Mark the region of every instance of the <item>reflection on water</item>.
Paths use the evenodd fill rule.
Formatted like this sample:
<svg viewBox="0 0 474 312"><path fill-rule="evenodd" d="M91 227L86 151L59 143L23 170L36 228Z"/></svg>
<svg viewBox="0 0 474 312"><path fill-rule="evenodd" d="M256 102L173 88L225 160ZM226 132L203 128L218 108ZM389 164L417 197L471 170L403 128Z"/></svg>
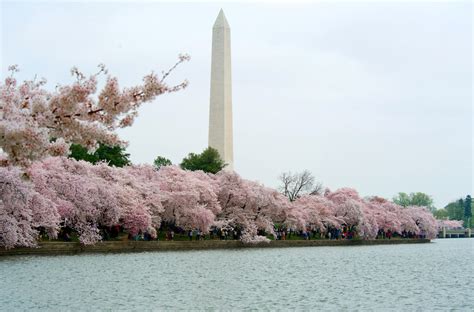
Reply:
<svg viewBox="0 0 474 312"><path fill-rule="evenodd" d="M314 310L443 310L470 311L474 310L472 295L474 288L473 248L474 239L445 239L428 244L381 246L328 247L194 251L184 252L155 252L124 254L38 257L30 256L0 258L0 311L37 309L48 310L137 310L217 309Z"/></svg>

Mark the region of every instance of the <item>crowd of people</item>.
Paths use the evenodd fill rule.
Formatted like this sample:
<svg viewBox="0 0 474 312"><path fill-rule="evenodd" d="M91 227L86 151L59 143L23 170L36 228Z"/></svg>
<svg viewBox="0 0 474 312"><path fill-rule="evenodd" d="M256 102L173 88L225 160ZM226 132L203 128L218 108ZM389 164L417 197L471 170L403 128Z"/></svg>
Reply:
<svg viewBox="0 0 474 312"><path fill-rule="evenodd" d="M135 241L154 241L158 240L167 241L179 241L226 240L240 240L242 233L239 229L221 229L213 226L208 232L204 232L198 229L185 230L175 226L167 224L166 229L157 232L149 231L140 231L135 235L126 232L122 226L118 225L107 227L103 227L99 230L103 241L114 240L119 240L126 236L128 240ZM331 228L326 231L314 230L297 230L290 228L275 228L275 235L268 235L262 230L258 234L276 240L349 240L358 238L356 229L354 227L344 226L341 229L337 228ZM416 234L408 231L402 231L402 233L395 233L389 229L386 231L379 230L375 239L391 239L395 237L399 239L413 239L426 238L425 233ZM68 242L76 240L77 236L72 228L66 227L62 227L58 235L58 239L64 241Z"/></svg>

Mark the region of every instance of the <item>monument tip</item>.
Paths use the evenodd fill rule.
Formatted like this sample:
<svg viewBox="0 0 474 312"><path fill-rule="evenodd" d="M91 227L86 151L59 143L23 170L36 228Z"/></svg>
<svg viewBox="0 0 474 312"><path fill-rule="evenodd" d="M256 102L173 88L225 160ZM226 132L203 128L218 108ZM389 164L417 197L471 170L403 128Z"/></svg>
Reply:
<svg viewBox="0 0 474 312"><path fill-rule="evenodd" d="M224 13L223 9L221 8L214 24L213 28L230 28L230 27Z"/></svg>

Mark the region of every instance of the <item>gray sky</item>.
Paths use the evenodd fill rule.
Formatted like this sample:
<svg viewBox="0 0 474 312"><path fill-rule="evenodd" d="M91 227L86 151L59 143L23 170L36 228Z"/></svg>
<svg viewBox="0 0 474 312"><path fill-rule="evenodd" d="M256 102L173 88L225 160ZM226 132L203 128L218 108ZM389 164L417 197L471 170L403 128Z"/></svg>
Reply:
<svg viewBox="0 0 474 312"><path fill-rule="evenodd" d="M185 91L160 97L153 103L143 106L133 127L120 131L120 136L130 142L128 150L134 163L151 163L158 154L178 163L190 152L201 152L207 144L212 25L220 8L224 9L232 30L232 50L235 170L245 177L276 188L277 178L281 171L310 169L318 179L332 189L347 186L356 188L363 196L376 195L390 198L399 191L412 192L420 191L432 195L438 208L473 191L472 26L472 4L468 2L446 3L408 2L388 3L366 2L330 2L287 4L256 3L208 4L172 3L44 3L3 1L1 7L1 76L5 75L8 64L20 64L19 79L31 78L36 74L47 78L50 86L73 81L68 70L75 65L86 73L96 72L96 64L103 62L124 86L138 84L142 76L153 70L160 72L172 65L180 52L188 52L192 57L192 61L179 67L169 81L178 83L186 77L191 83Z"/></svg>

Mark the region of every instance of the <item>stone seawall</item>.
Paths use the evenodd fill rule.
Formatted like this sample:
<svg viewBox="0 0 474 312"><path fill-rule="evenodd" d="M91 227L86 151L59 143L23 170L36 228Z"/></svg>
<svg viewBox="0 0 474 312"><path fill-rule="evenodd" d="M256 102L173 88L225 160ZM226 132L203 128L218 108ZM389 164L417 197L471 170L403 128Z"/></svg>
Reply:
<svg viewBox="0 0 474 312"><path fill-rule="evenodd" d="M391 240L299 240L271 241L270 243L244 244L239 241L225 241L215 240L193 241L112 241L100 242L92 246L84 246L78 243L70 242L41 242L37 248L15 248L7 250L0 247L0 256L27 255L65 255L85 253L110 253L133 252L158 251L175 251L198 250L223 249L262 248L312 247L343 246L387 245L429 243L429 239L395 239Z"/></svg>

